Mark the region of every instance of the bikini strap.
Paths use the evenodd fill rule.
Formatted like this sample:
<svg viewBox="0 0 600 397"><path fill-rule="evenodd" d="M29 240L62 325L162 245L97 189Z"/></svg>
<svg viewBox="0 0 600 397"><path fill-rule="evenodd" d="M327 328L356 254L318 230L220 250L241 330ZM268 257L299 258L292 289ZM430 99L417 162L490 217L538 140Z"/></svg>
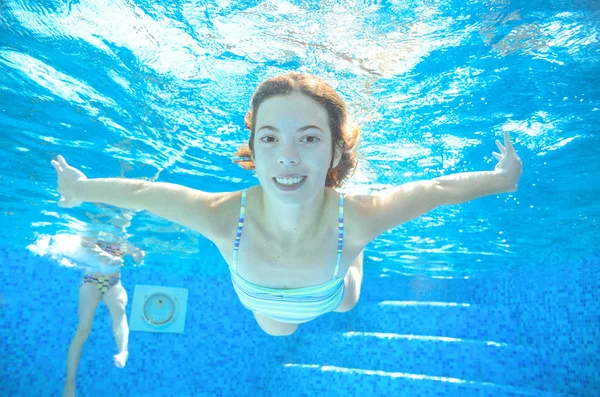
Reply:
<svg viewBox="0 0 600 397"><path fill-rule="evenodd" d="M233 272L236 272L239 245L241 237L244 222L245 214L246 197L247 189L243 189L241 197L240 213L237 231L236 238L234 244L234 249L232 263L232 268Z"/></svg>
<svg viewBox="0 0 600 397"><path fill-rule="evenodd" d="M339 194L338 223L338 252L335 270L334 272L333 279L337 277L342 256L343 247L344 225L344 203L343 194ZM239 246L244 222L245 215L246 197L247 189L242 190L239 221L234 245L234 249L232 263L232 270L236 273Z"/></svg>
<svg viewBox="0 0 600 397"><path fill-rule="evenodd" d="M338 211L339 215L338 222L338 252L336 265L332 280L336 278L338 273L341 261L342 255L343 246L344 226L344 201L343 194L339 193L339 206Z"/></svg>

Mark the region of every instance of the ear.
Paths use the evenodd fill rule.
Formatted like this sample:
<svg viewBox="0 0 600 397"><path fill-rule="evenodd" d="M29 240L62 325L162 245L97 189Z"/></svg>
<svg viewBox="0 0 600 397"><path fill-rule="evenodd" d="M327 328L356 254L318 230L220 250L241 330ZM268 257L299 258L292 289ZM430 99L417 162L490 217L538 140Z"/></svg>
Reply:
<svg viewBox="0 0 600 397"><path fill-rule="evenodd" d="M343 152L343 148L342 148L337 145L334 148L332 161L331 163L331 167L329 168L334 168L338 166L341 160L341 159Z"/></svg>

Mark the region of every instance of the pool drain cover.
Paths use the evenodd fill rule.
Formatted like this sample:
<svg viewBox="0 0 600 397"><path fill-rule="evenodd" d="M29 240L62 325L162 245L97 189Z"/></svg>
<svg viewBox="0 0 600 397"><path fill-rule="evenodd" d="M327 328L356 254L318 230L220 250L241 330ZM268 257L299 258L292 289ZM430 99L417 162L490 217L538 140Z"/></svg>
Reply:
<svg viewBox="0 0 600 397"><path fill-rule="evenodd" d="M131 311L129 318L130 331L140 331L166 333L181 333L184 331L187 306L188 290L184 288L178 288L161 286L143 285L135 285Z"/></svg>
<svg viewBox="0 0 600 397"><path fill-rule="evenodd" d="M160 326L169 323L174 317L176 308L175 303L168 295L162 293L158 293L148 297L144 305L144 318L152 324Z"/></svg>

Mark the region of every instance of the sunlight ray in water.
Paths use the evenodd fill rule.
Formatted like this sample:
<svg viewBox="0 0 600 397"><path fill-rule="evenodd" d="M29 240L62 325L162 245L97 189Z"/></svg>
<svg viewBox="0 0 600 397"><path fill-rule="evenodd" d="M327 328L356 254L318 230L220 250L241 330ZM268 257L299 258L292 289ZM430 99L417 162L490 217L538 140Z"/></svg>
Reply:
<svg viewBox="0 0 600 397"><path fill-rule="evenodd" d="M482 345L500 347L505 347L509 345L507 343L490 341L471 340L467 339L437 336L432 336L408 334L385 333L381 332L357 332L354 331L350 332L346 332L342 335L347 338L370 338L392 340L409 340L429 342L459 343Z"/></svg>
<svg viewBox="0 0 600 397"><path fill-rule="evenodd" d="M327 365L307 364L300 364L286 363L283 367L290 368L315 369L325 372L336 372L354 375L361 375L378 376L396 378L405 378L417 380L430 380L442 382L461 383L478 383L476 382L468 381L456 378L431 376L427 375L398 372L393 372L378 370L371 370L365 369L340 367Z"/></svg>
<svg viewBox="0 0 600 397"><path fill-rule="evenodd" d="M471 307L471 304L466 303L446 302L440 302L418 301L382 301L377 304L380 306L401 307L416 306L446 307Z"/></svg>
<svg viewBox="0 0 600 397"><path fill-rule="evenodd" d="M544 392L525 389L510 386L478 381L468 380L458 378L399 372L394 372L379 370L341 367L337 366L312 364L304 364L286 363L283 367L310 370L317 370L325 373L330 372L353 376L360 375L417 381L431 381L441 383L446 383L458 385L473 386L473 393L479 393L483 390L493 393L509 393L509 395L540 397L562 397L563 395L550 392ZM462 389L463 393L470 389Z"/></svg>

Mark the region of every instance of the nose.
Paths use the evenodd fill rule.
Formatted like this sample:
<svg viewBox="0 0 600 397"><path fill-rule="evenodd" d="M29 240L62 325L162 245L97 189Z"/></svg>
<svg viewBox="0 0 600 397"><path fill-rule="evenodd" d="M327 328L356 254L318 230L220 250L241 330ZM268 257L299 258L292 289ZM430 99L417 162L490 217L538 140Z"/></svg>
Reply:
<svg viewBox="0 0 600 397"><path fill-rule="evenodd" d="M281 165L297 165L300 161L297 150L293 144L282 144L281 149L279 153L277 158L277 162Z"/></svg>

